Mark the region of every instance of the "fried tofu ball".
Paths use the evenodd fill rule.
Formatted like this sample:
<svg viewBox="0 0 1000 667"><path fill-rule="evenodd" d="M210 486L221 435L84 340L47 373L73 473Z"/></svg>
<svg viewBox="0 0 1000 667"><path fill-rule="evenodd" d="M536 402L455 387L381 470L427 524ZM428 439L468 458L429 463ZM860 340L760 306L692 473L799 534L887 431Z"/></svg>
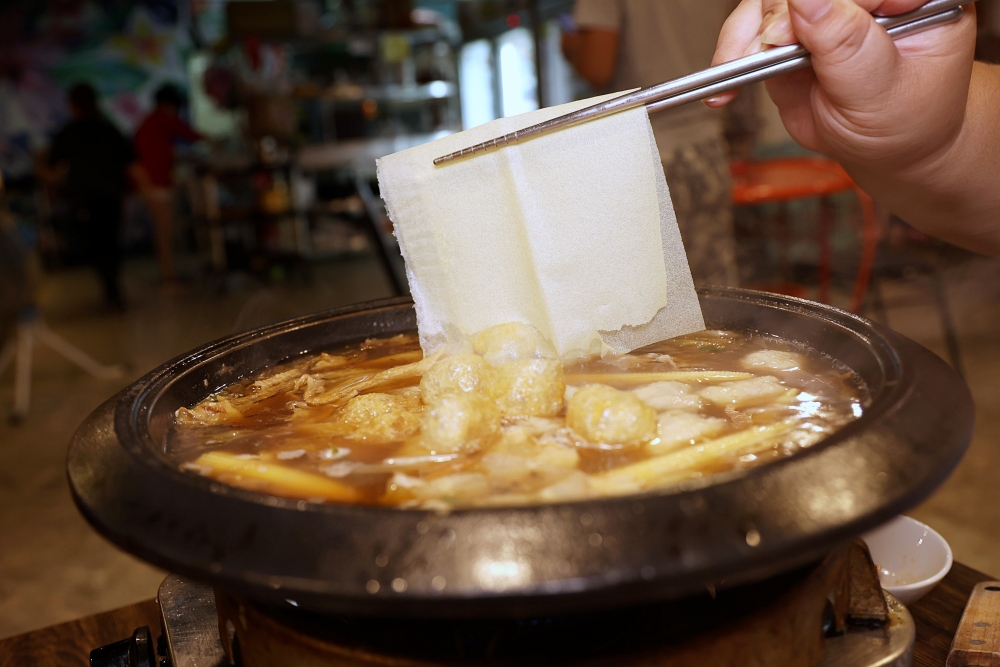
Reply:
<svg viewBox="0 0 1000 667"><path fill-rule="evenodd" d="M763 368L780 371L792 371L801 369L804 362L802 355L790 352L775 350L760 350L747 355L741 361L741 365L749 369L759 369Z"/></svg>
<svg viewBox="0 0 1000 667"><path fill-rule="evenodd" d="M595 444L637 446L654 439L657 434L657 412L631 392L618 390L605 385L587 385L575 393L567 407L567 425L578 435Z"/></svg>
<svg viewBox="0 0 1000 667"><path fill-rule="evenodd" d="M503 364L497 368L498 380L496 398L502 414L510 418L541 417L551 417L557 415L564 407L565 384L562 364L558 360L546 359L527 359Z"/></svg>
<svg viewBox="0 0 1000 667"><path fill-rule="evenodd" d="M399 441L415 434L420 428L419 402L412 397L377 393L359 395L349 401L333 415L334 422L345 437L366 441L377 444Z"/></svg>
<svg viewBox="0 0 1000 667"><path fill-rule="evenodd" d="M727 383L703 389L700 393L701 397L719 406L740 409L766 404L784 395L789 390L774 377L770 376L762 376L747 380Z"/></svg>
<svg viewBox="0 0 1000 667"><path fill-rule="evenodd" d="M443 396L424 416L422 427L424 446L437 453L450 453L462 450L474 450L486 439L495 434L500 427L501 415L495 402L475 394L465 393Z"/></svg>
<svg viewBox="0 0 1000 667"><path fill-rule="evenodd" d="M722 432L727 424L726 420L710 417L703 417L686 411L673 411L661 414L658 419L658 441L655 445L651 445L651 449L658 453L679 447L691 444L698 440L716 435Z"/></svg>
<svg viewBox="0 0 1000 667"><path fill-rule="evenodd" d="M473 341L474 351L492 365L497 366L509 362L530 359L554 359L559 358L553 347L537 329L531 325L518 322L512 322L488 328L477 334Z"/></svg>
<svg viewBox="0 0 1000 667"><path fill-rule="evenodd" d="M702 403L701 399L691 391L691 387L685 383L672 381L660 381L632 390L634 394L657 411L676 410L696 410L700 408Z"/></svg>
<svg viewBox="0 0 1000 667"><path fill-rule="evenodd" d="M497 382L495 369L480 356L473 354L459 354L446 357L434 365L421 379L420 390L423 401L429 405L434 405L443 397L450 394L477 393L485 397L491 395Z"/></svg>

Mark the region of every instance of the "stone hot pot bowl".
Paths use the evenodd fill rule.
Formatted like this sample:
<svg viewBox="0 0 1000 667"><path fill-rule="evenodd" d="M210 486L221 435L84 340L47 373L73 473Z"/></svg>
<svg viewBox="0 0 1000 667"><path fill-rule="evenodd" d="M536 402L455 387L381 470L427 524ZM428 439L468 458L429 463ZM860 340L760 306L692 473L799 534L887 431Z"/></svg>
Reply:
<svg viewBox="0 0 1000 667"><path fill-rule="evenodd" d="M179 469L165 454L163 444L177 407L189 406L236 380L282 362L374 336L387 336L416 329L412 303L399 299L359 305L290 320L208 344L154 370L98 408L76 432L68 455L68 474L76 504L93 526L118 546L158 566L259 602L297 605L320 612L403 617L495 617L565 613L679 598L704 590L706 585L733 586L756 582L821 559L828 551L917 504L945 479L963 455L973 431L973 402L964 381L936 355L886 328L840 310L798 299L736 289L707 289L699 293L709 327L772 334L804 345L841 361L865 380L872 402L861 418L815 445L792 456L749 470L725 474L642 495L537 506L459 510L448 513L295 501L230 487Z"/></svg>

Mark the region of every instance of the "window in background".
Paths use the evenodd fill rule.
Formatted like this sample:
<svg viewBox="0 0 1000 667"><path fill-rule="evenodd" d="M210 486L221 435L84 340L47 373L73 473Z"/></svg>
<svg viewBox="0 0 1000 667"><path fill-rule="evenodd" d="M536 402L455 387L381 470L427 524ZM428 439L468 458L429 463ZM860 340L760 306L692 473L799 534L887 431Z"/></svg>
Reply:
<svg viewBox="0 0 1000 667"><path fill-rule="evenodd" d="M219 43L226 35L227 30L226 13L226 0L201 0L190 4L193 23L192 27L198 36L203 46L209 46Z"/></svg>
<svg viewBox="0 0 1000 667"><path fill-rule="evenodd" d="M497 40L501 89L502 112L505 117L539 109L534 59L534 46L531 34L526 28L518 28L500 35Z"/></svg>
<svg viewBox="0 0 1000 667"><path fill-rule="evenodd" d="M497 118L494 80L493 49L490 40L483 39L468 43L461 49L459 69L461 103L463 127L467 130Z"/></svg>
<svg viewBox="0 0 1000 667"><path fill-rule="evenodd" d="M221 108L206 94L203 84L204 75L211 61L211 56L207 53L196 53L189 57L187 64L190 86L190 109L192 126L204 135L215 138L233 137L238 133L238 112Z"/></svg>

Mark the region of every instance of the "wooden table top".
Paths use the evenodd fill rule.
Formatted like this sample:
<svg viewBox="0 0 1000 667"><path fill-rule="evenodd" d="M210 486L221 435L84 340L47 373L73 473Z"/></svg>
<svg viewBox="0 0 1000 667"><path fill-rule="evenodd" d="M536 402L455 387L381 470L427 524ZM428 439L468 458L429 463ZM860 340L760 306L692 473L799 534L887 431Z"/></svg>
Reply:
<svg viewBox="0 0 1000 667"><path fill-rule="evenodd" d="M910 610L916 622L916 641L914 652L913 667L944 667L952 640L956 632L967 601L975 585L995 578L956 562L951 570L941 583L923 598L911 606Z"/></svg>
<svg viewBox="0 0 1000 667"><path fill-rule="evenodd" d="M127 607L0 640L0 667L80 667L87 666L90 650L131 636L137 627L148 625L155 636L159 633L159 609L155 600L148 600ZM950 572L938 586L910 608L917 625L913 667L943 667L953 638L969 595L976 584L994 578L956 562Z"/></svg>
<svg viewBox="0 0 1000 667"><path fill-rule="evenodd" d="M153 598L139 603L104 613L86 617L0 640L0 667L84 667L89 664L89 655L91 650L132 636L137 627L149 626L154 637L159 634L160 623L159 606Z"/></svg>

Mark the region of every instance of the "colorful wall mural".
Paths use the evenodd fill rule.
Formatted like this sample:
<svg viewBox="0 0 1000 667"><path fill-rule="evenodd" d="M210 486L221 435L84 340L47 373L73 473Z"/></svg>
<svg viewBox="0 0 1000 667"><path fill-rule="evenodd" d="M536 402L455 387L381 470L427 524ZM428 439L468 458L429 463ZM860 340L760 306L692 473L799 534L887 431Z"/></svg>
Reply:
<svg viewBox="0 0 1000 667"><path fill-rule="evenodd" d="M185 84L185 59L193 47L187 28L187 3L180 0L103 1L57 0L46 2L24 0L3 3L0 13L0 141L0 170L8 180L30 175L35 153L46 145L53 133L68 118L64 91L76 82L87 81L98 90L104 113L130 135L151 106L152 95L162 83Z"/></svg>

